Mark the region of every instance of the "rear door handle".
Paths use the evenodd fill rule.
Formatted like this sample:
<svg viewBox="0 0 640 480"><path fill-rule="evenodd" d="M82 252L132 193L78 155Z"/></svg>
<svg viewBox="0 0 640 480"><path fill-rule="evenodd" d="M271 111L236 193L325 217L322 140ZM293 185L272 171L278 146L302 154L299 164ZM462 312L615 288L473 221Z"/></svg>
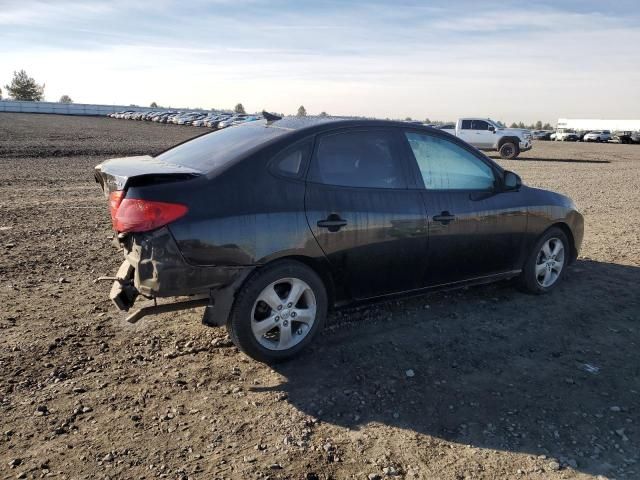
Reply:
<svg viewBox="0 0 640 480"><path fill-rule="evenodd" d="M455 215L451 215L448 211L444 211L440 213L442 214L436 215L432 219L436 222L438 222L444 225L446 225L455 220Z"/></svg>
<svg viewBox="0 0 640 480"><path fill-rule="evenodd" d="M332 213L326 219L317 221L317 226L321 228L327 228L331 232L337 232L343 227L347 225L347 221L343 219L337 214Z"/></svg>

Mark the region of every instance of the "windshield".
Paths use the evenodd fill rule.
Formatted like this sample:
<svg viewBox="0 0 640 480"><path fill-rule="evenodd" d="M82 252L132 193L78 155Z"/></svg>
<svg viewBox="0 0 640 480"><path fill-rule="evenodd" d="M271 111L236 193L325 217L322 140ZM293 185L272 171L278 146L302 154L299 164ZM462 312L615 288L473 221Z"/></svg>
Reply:
<svg viewBox="0 0 640 480"><path fill-rule="evenodd" d="M502 128L498 123L490 119L487 119L487 122L491 125L492 125L496 128Z"/></svg>
<svg viewBox="0 0 640 480"><path fill-rule="evenodd" d="M176 146L156 156L158 160L176 165L188 167L204 172L210 172L219 168L227 163L244 155L259 146L287 133L284 129L265 127L263 122L250 122L242 125L230 127L201 136Z"/></svg>

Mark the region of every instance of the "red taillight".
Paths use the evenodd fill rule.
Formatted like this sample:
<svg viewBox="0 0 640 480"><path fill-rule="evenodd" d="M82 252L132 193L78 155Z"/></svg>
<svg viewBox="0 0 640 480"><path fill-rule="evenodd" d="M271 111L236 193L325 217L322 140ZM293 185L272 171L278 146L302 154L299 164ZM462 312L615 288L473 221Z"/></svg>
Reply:
<svg viewBox="0 0 640 480"><path fill-rule="evenodd" d="M116 191L112 191L109 195L109 206L112 222L114 229L116 225L115 221L116 213L124 197L124 190L120 190Z"/></svg>
<svg viewBox="0 0 640 480"><path fill-rule="evenodd" d="M113 215L113 225L115 230L119 232L143 232L152 230L168 224L187 214L188 209L185 205L164 202L123 198L121 194L119 205Z"/></svg>

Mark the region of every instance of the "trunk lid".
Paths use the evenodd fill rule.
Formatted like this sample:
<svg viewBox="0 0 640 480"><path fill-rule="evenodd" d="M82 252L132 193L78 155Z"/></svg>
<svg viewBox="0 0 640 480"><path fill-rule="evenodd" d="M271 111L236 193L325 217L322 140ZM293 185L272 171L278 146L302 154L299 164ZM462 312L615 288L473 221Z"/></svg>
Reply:
<svg viewBox="0 0 640 480"><path fill-rule="evenodd" d="M96 180L101 186L107 198L112 191L123 190L132 186L137 186L185 180L200 176L203 172L193 168L165 162L150 156L139 156L110 159L96 166L94 175Z"/></svg>

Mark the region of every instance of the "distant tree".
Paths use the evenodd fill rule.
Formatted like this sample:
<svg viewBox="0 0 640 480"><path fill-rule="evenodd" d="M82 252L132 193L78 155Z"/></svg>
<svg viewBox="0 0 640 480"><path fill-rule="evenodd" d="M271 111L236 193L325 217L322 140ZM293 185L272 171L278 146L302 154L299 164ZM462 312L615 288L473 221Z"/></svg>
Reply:
<svg viewBox="0 0 640 480"><path fill-rule="evenodd" d="M321 117L326 117L329 115L324 111L323 111L318 115Z"/></svg>
<svg viewBox="0 0 640 480"><path fill-rule="evenodd" d="M156 102L154 101L150 104L150 108L157 108L158 106Z"/></svg>
<svg viewBox="0 0 640 480"><path fill-rule="evenodd" d="M525 129L526 127L524 123L523 122L519 122L518 124L518 128Z"/></svg>
<svg viewBox="0 0 640 480"><path fill-rule="evenodd" d="M545 123L542 128L544 130L553 130L554 128L553 126L548 123Z"/></svg>
<svg viewBox="0 0 640 480"><path fill-rule="evenodd" d="M405 121L412 121L412 118L411 117L407 117L406 116Z"/></svg>
<svg viewBox="0 0 640 480"><path fill-rule="evenodd" d="M427 117L424 122L424 123L428 124L432 124L433 122Z"/></svg>
<svg viewBox="0 0 640 480"><path fill-rule="evenodd" d="M538 120L535 125L535 129L539 130L543 130L542 129L543 126L542 121Z"/></svg>
<svg viewBox="0 0 640 480"><path fill-rule="evenodd" d="M62 95L59 100L59 103L69 104L73 103L73 100L67 95Z"/></svg>
<svg viewBox="0 0 640 480"><path fill-rule="evenodd" d="M2 90L0 87L0 101L2 98Z"/></svg>
<svg viewBox="0 0 640 480"><path fill-rule="evenodd" d="M41 101L44 97L44 90L45 86L44 84L40 85L23 70L16 72L14 70L14 75L11 84L5 86L11 97L16 100L27 101Z"/></svg>
<svg viewBox="0 0 640 480"><path fill-rule="evenodd" d="M298 109L297 114L298 117L302 117L307 116L307 113L305 108L302 104Z"/></svg>
<svg viewBox="0 0 640 480"><path fill-rule="evenodd" d="M238 103L234 108L234 112L237 114L246 114L244 107L241 103Z"/></svg>
<svg viewBox="0 0 640 480"><path fill-rule="evenodd" d="M510 125L510 128L518 128L518 123L514 122Z"/></svg>

